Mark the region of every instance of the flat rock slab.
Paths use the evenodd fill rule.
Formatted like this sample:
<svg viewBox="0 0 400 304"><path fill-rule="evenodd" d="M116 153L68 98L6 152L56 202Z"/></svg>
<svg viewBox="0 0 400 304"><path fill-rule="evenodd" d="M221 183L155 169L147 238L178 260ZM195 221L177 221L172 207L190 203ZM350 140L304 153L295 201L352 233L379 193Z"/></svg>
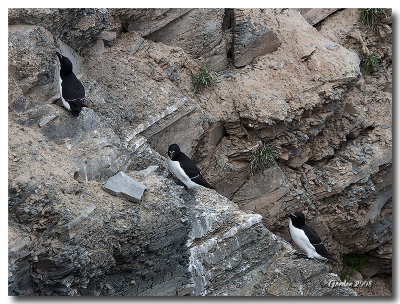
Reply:
<svg viewBox="0 0 400 304"><path fill-rule="evenodd" d="M39 124L39 125L41 128L50 122L54 119L59 116L59 112L58 110L45 116L40 119Z"/></svg>
<svg viewBox="0 0 400 304"><path fill-rule="evenodd" d="M108 179L104 187L105 190L113 195L125 198L130 201L139 202L141 199L145 189L146 189L146 186L134 180L123 172L119 172L119 173Z"/></svg>
<svg viewBox="0 0 400 304"><path fill-rule="evenodd" d="M314 8L307 11L307 12L303 14L303 16L307 21L309 23L312 25L314 25L318 23L326 18L330 15L340 9L338 8Z"/></svg>

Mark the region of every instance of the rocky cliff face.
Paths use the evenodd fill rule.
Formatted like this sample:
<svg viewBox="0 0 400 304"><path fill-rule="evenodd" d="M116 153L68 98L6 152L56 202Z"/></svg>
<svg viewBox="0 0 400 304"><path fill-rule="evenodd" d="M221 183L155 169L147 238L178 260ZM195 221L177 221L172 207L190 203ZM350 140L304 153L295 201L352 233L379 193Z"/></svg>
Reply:
<svg viewBox="0 0 400 304"><path fill-rule="evenodd" d="M357 295L350 287L330 287L331 282L339 282L340 263L333 267L323 262L294 258L284 214L301 209L326 246L339 261L343 255L368 255L368 262L362 273L364 278L391 274L392 207L391 150L391 17L386 17L376 33L359 24L357 9L347 9L333 12L283 9L9 9L9 295ZM58 97L56 49L73 60L75 72L85 86L88 106L77 119L54 102ZM197 189L189 191L178 185L166 167L165 156L168 145L175 142L194 159L207 178L218 190ZM147 187L138 203L104 191L104 183L120 171ZM275 165L251 175L249 163L252 152L261 139L277 146L279 157ZM202 64L216 71L217 83L200 94L194 94L191 80ZM371 74L360 69L360 40L380 55L382 69Z"/></svg>

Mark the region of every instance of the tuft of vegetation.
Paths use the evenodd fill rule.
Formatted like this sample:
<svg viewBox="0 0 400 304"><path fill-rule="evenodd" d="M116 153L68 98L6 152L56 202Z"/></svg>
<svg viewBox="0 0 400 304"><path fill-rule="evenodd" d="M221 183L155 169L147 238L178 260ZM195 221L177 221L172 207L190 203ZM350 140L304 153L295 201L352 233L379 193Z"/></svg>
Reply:
<svg viewBox="0 0 400 304"><path fill-rule="evenodd" d="M270 143L263 141L258 146L253 152L251 156L250 164L251 166L251 172L254 173L269 167L278 157L279 153L275 146L271 143Z"/></svg>
<svg viewBox="0 0 400 304"><path fill-rule="evenodd" d="M380 19L380 18L386 15L386 13L385 9L381 8L361 8L360 11L360 17L364 25L369 26L367 27L374 28Z"/></svg>
<svg viewBox="0 0 400 304"><path fill-rule="evenodd" d="M215 82L215 78L213 77L208 69L204 67L201 67L199 71L196 75L194 75L192 79L193 83L193 87L196 94L202 91L205 87L209 87L210 86Z"/></svg>
<svg viewBox="0 0 400 304"><path fill-rule="evenodd" d="M343 259L343 266L342 270L340 274L340 278L343 282L346 278L350 277L356 273L354 272L359 272L365 267L368 262L368 256L344 256Z"/></svg>
<svg viewBox="0 0 400 304"><path fill-rule="evenodd" d="M378 70L380 61L380 57L372 52L367 53L363 51L362 50L361 61L361 62L365 70L366 70L369 74L371 70Z"/></svg>

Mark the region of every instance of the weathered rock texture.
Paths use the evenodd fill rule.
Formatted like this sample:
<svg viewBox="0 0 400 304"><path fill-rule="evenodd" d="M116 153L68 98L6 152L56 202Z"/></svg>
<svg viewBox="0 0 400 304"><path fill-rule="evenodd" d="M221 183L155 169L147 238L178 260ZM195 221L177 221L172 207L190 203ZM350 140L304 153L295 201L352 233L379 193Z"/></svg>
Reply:
<svg viewBox="0 0 400 304"><path fill-rule="evenodd" d="M312 9L305 9L303 14L302 14L307 21L312 25L315 25L325 19L329 16L334 13L339 9L336 8L316 8Z"/></svg>
<svg viewBox="0 0 400 304"><path fill-rule="evenodd" d="M8 51L9 59L9 73L14 79L18 81L18 85L24 95L31 90L44 86L43 92L54 90L55 82L56 67L53 54L56 50L54 39L51 33L41 26L32 25L30 26L14 25L9 27L8 43L9 47Z"/></svg>
<svg viewBox="0 0 400 304"><path fill-rule="evenodd" d="M112 16L121 23L122 27L129 31L134 31L146 38L172 46L180 47L188 54L199 62L214 71L220 71L228 68L230 58L236 67L242 67L251 63L253 59L276 50L281 43L276 34L263 24L259 23L260 19L255 10L233 9L111 9Z"/></svg>
<svg viewBox="0 0 400 304"><path fill-rule="evenodd" d="M193 226L189 236L188 245L190 249L189 269L193 275L195 284L193 294L218 296L222 295L239 296L271 296L350 295L357 295L348 288L342 288L333 289L328 286L330 281L338 281L338 276L327 272L328 268L324 263L313 260L302 261L294 259L292 247L287 243L266 229L262 223L262 217L258 214L245 213L227 199L223 199L219 196L210 195L208 190L200 190L196 195L192 222Z"/></svg>
<svg viewBox="0 0 400 304"><path fill-rule="evenodd" d="M210 152L196 157L219 192L234 200L243 209L260 213L266 226L284 238L289 239L284 216L288 211L301 209L306 211L309 222L317 231L334 254L339 258L341 254L369 254L371 263L375 264L378 251L381 257L380 271L375 267L375 273L388 271L387 263L390 259L391 235L391 161L392 157L391 130L391 36L390 27L383 23L377 52L381 56L384 69L371 75L362 75L359 66L360 62L357 54L361 46L354 37L362 31L361 24L357 31L353 25L358 23L358 10L345 10L337 12L329 24L329 18L322 22L320 33L312 27L296 11L282 10L263 15L265 21L282 42L281 46L274 52L258 59L238 75L225 75L210 96L205 96L204 101L214 94L220 98L221 107L216 107L208 101L203 106L223 120L227 135L222 138L217 147L210 147ZM272 167L254 176L250 175L249 164L252 148L261 140L266 140L275 144L279 152L278 167ZM327 32L332 42L321 34ZM348 43L352 52L342 47Z"/></svg>
<svg viewBox="0 0 400 304"><path fill-rule="evenodd" d="M141 199L146 188L143 184L138 182L134 180L123 172L119 172L119 173L109 178L103 188L110 193L116 196L124 197L128 200L135 202L140 202Z"/></svg>
<svg viewBox="0 0 400 304"><path fill-rule="evenodd" d="M147 37L154 41L165 43L172 46L179 46L188 54L195 58L199 57L219 44L222 38L222 26L224 11L224 9L193 9L188 13L169 23L161 29L157 30Z"/></svg>
<svg viewBox="0 0 400 304"><path fill-rule="evenodd" d="M192 9L179 9L181 8L173 9L163 8L161 9L110 9L112 16L117 20L122 23L122 26L128 31L134 31L138 33L143 36L146 36L164 27L168 24L173 21L190 11Z"/></svg>
<svg viewBox="0 0 400 304"><path fill-rule="evenodd" d="M234 31L233 39L232 52L234 65L237 67L242 67L251 63L254 58L273 52L282 44L276 34L262 24L258 23L259 18L255 18L252 20L249 10L234 9L234 24L233 33Z"/></svg>
<svg viewBox="0 0 400 304"><path fill-rule="evenodd" d="M50 31L56 39L60 39L74 49L79 52L95 44L101 32L108 27L109 19L109 11L106 9L47 9L37 9L33 8L25 9L8 9L8 21L9 25L15 24L30 25L38 25L43 27Z"/></svg>
<svg viewBox="0 0 400 304"><path fill-rule="evenodd" d="M331 267L323 262L294 258L287 226L286 213L301 209L328 249L339 261L343 255L368 255L369 261L362 273L364 279L379 275L390 275L392 255L391 104L391 17L386 17L375 33L358 25L357 9L344 9L320 21L316 30L297 10L287 9L156 9L90 9L11 9L9 15L9 295L356 295L349 287L329 287L329 282L338 281L341 264ZM58 68L55 51L60 50L72 58L78 75L86 89L88 106L77 119L53 101L58 98L56 75ZM207 179L217 187L217 191L202 189L188 191L177 184L166 168L165 157L168 145L175 142L194 159ZM235 48L235 21L242 11L241 35L252 39L271 32L278 47L267 51L249 50L242 52L249 64L237 70L232 52ZM107 180L121 171L147 187L139 203L134 203L106 192L103 187ZM250 174L250 156L261 139L272 142L279 152L279 158L272 167ZM193 92L192 77L205 62L219 70L216 84L199 95ZM382 69L369 74L359 68L360 33L370 49L380 53ZM203 26L195 36L185 30L188 25L194 26L201 21ZM104 29L116 33L108 42L104 33ZM19 16L29 16L29 26ZM202 19L205 15L212 19L208 25ZM177 34L171 39L163 39L171 33ZM51 20L61 22L50 27Z"/></svg>

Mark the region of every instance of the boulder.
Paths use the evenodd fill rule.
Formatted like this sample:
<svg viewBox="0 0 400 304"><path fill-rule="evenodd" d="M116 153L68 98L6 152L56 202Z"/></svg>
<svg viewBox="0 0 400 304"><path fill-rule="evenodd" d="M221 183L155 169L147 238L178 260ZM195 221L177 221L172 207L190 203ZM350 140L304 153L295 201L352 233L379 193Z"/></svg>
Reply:
<svg viewBox="0 0 400 304"><path fill-rule="evenodd" d="M109 21L109 11L106 9L101 9L89 8L85 9L79 8L53 8L49 9L43 8L13 8L8 10L8 24L11 25L21 24L42 26L52 33L54 37L59 39L71 46L72 48L80 53L94 45L97 41L102 31L108 27Z"/></svg>
<svg viewBox="0 0 400 304"><path fill-rule="evenodd" d="M312 8L314 9L309 9L301 15L312 25L316 25L318 23L322 21L329 16L339 10L338 8Z"/></svg>
<svg viewBox="0 0 400 304"><path fill-rule="evenodd" d="M11 25L8 29L8 54L9 74L18 81L18 85L24 94L31 92L34 87L38 87L47 98L56 93L56 83L55 83L57 67L57 57L55 56L56 48L52 34L42 26L32 25Z"/></svg>
<svg viewBox="0 0 400 304"><path fill-rule="evenodd" d="M140 202L143 194L146 187L142 184L134 180L123 172L119 172L119 173L109 178L104 186L105 190L116 196L124 197L130 201L136 202Z"/></svg>
<svg viewBox="0 0 400 304"><path fill-rule="evenodd" d="M113 42L117 37L117 32L115 31L103 31L100 35L100 37L103 41L106 46L108 46L112 44Z"/></svg>
<svg viewBox="0 0 400 304"><path fill-rule="evenodd" d="M56 111L46 115L41 118L39 122L39 126L42 127L49 123L57 117L59 116L59 112L57 109Z"/></svg>

